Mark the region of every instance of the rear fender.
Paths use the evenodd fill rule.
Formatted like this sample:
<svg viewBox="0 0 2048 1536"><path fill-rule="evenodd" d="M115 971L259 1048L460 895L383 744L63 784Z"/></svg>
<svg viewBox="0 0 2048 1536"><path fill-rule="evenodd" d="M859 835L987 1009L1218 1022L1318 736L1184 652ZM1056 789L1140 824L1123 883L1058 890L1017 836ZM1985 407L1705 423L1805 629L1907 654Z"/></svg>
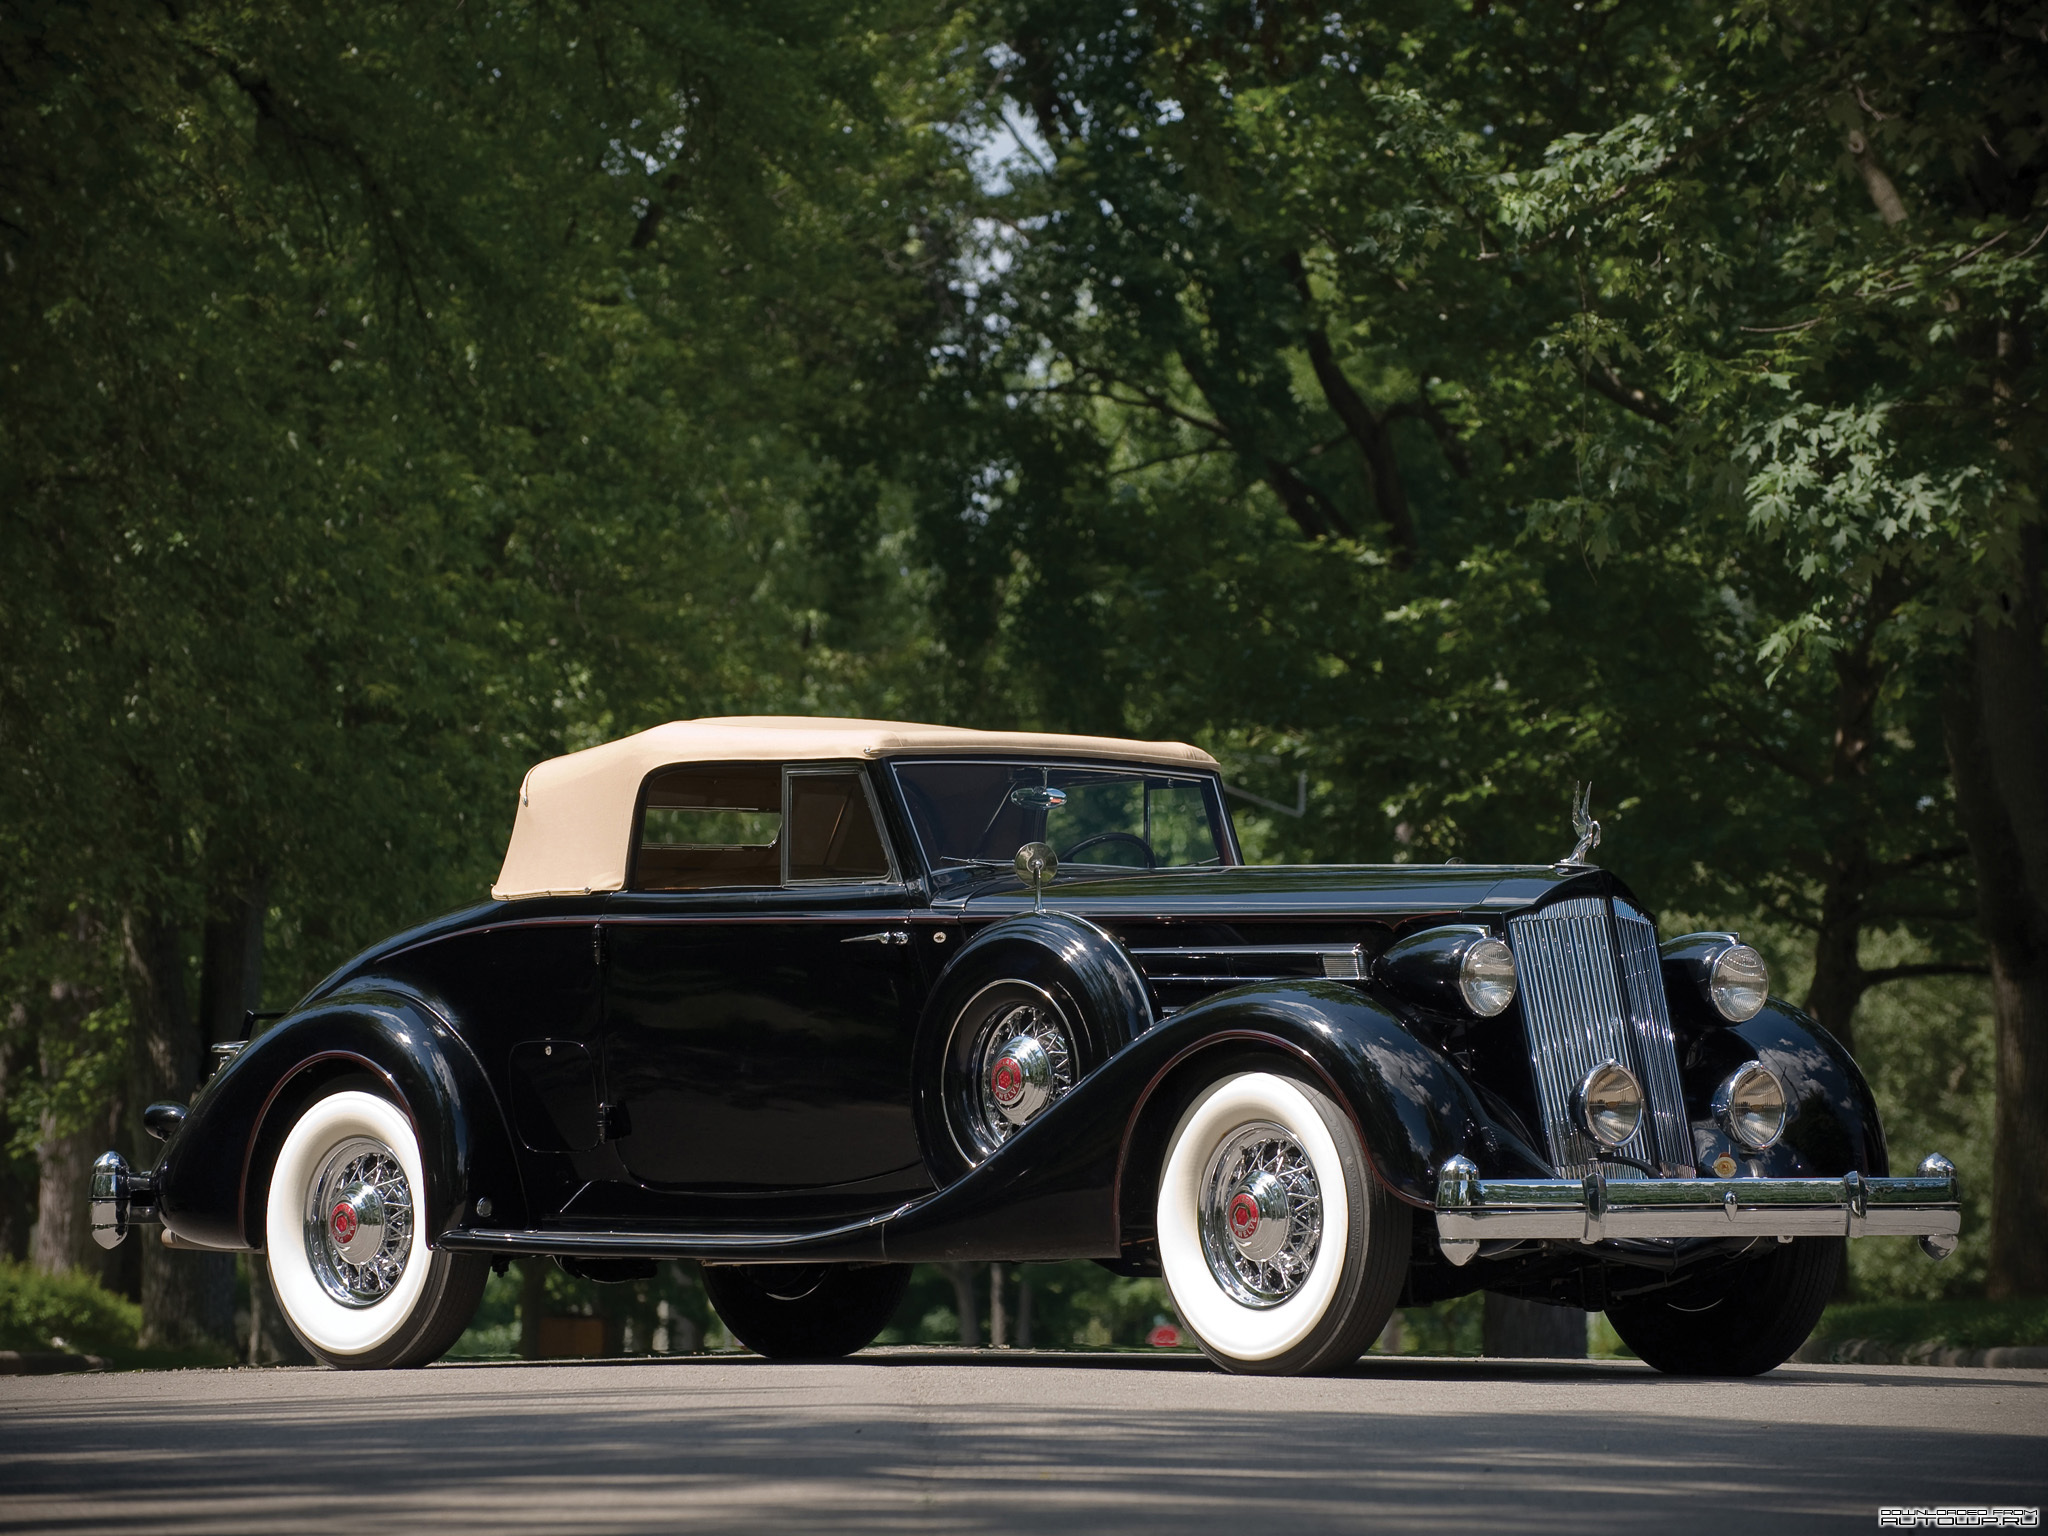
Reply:
<svg viewBox="0 0 2048 1536"><path fill-rule="evenodd" d="M424 1002L397 992L365 992L331 1000L281 1021L251 1042L207 1084L165 1152L157 1173L159 1217L175 1236L212 1247L261 1247L270 1168L287 1132L305 1106L344 1079L362 1079L403 1108L419 1141L425 1178L424 1209L430 1238L468 1219L479 1196L491 1197L493 1222L525 1222L527 1203L502 1109L468 1045Z"/></svg>

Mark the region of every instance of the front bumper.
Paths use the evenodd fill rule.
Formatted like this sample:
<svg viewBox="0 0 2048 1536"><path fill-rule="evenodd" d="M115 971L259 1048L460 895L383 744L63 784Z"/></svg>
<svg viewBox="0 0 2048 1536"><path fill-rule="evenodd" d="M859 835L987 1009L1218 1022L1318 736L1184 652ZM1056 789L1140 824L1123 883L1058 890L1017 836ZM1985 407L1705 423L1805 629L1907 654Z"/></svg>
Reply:
<svg viewBox="0 0 2048 1536"><path fill-rule="evenodd" d="M1459 1266L1471 1261L1483 1242L1538 1239L1591 1243L1620 1238L1646 1239L1896 1235L1917 1237L1931 1257L1944 1258L1955 1249L1961 1223L1955 1170L1945 1157L1932 1153L1911 1178L1867 1178L1853 1172L1837 1178L1610 1179L1597 1169L1584 1179L1483 1180L1475 1164L1453 1156L1440 1170L1436 1204L1437 1231L1445 1257Z"/></svg>

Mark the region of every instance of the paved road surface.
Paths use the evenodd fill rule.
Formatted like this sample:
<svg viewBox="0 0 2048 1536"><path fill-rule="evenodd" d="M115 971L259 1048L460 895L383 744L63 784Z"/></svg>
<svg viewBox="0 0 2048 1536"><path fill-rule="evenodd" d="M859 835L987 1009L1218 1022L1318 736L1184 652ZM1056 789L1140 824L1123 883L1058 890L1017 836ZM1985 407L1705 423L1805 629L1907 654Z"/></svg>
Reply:
<svg viewBox="0 0 2048 1536"><path fill-rule="evenodd" d="M1032 1533L1417 1531L1716 1532L1874 1528L1878 1504L2048 1503L2048 1372L1840 1366L1787 1367L1755 1382L1665 1380L1634 1364L1368 1358L1343 1378L1280 1381L1225 1376L1188 1357L1086 1357L904 1349L828 1366L771 1364L747 1358L438 1366L422 1372L345 1374L302 1369L0 1379L0 1531L624 1531L657 1530Z"/></svg>

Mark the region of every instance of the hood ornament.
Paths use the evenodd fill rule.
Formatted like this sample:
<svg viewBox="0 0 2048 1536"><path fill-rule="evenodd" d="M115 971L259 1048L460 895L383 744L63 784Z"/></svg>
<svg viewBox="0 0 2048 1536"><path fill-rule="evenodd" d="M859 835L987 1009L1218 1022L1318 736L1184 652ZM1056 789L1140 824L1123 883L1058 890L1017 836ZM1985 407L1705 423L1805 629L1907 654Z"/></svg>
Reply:
<svg viewBox="0 0 2048 1536"><path fill-rule="evenodd" d="M1600 845L1601 837L1600 823L1592 817L1590 807L1591 785L1589 781L1575 787L1575 797L1572 807L1572 825L1579 839L1570 854L1560 861L1560 865L1586 865L1589 852Z"/></svg>

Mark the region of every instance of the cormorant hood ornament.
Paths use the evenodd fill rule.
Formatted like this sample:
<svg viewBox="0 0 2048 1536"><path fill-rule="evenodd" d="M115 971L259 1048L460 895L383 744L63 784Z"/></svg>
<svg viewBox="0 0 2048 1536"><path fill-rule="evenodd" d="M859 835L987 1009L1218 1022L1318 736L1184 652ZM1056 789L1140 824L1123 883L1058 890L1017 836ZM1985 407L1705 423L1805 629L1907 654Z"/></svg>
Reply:
<svg viewBox="0 0 2048 1536"><path fill-rule="evenodd" d="M1600 845L1601 837L1600 823L1592 817L1590 807L1591 785L1589 781L1575 787L1575 797L1572 807L1572 825L1579 839L1570 854L1559 862L1563 865L1586 865L1589 852Z"/></svg>

